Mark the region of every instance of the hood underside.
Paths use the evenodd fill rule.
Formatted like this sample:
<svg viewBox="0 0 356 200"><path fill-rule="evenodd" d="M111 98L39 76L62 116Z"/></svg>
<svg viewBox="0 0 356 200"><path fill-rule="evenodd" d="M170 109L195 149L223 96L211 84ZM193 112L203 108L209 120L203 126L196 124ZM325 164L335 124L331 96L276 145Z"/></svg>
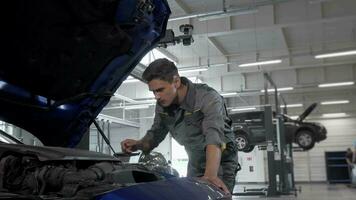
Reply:
<svg viewBox="0 0 356 200"><path fill-rule="evenodd" d="M3 50L1 56L2 63L0 67L0 120L6 121L25 129L37 137L46 145L72 147L77 144L92 122L106 104L117 89L146 53L163 37L170 12L167 2L160 0L99 0L95 1L85 0L37 0L31 1L21 0L3 2L1 6L3 28L1 40Z"/></svg>
<svg viewBox="0 0 356 200"><path fill-rule="evenodd" d="M314 103L312 104L299 116L297 120L300 121L304 121L305 118L310 115L311 112L314 111L317 106L317 103Z"/></svg>

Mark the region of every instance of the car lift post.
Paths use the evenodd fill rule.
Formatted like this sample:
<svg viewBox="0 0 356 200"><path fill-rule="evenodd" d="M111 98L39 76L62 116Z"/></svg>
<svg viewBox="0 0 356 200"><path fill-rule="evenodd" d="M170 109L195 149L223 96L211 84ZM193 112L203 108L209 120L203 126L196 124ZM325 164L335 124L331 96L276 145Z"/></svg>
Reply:
<svg viewBox="0 0 356 200"><path fill-rule="evenodd" d="M268 188L244 189L244 193L235 193L232 195L241 196L268 196L289 195L293 191L296 197L296 192L294 180L293 165L292 144L286 144L285 136L284 121L283 115L281 115L281 111L280 106L278 99L280 96L282 101L285 106L283 110L284 114L287 112L286 103L283 97L278 94L277 88L270 76L266 73L264 73L265 78L264 113L264 127L266 135L266 143L268 171ZM276 111L276 126L274 126L273 121L273 114L272 107L269 103L268 84L269 82L274 88L274 95Z"/></svg>
<svg viewBox="0 0 356 200"><path fill-rule="evenodd" d="M267 153L268 174L268 178L269 182L267 190L267 196L276 196L278 195L277 186L276 174L277 174L276 170L276 166L275 157L274 158L275 151L274 149L275 145L274 141L275 141L273 128L272 115L272 110L271 106L265 106L264 109L264 120L266 133Z"/></svg>
<svg viewBox="0 0 356 200"><path fill-rule="evenodd" d="M293 168L292 152L291 148L291 144L286 144L285 138L284 121L283 117L281 114L279 100L278 102L279 97L276 85L268 74L264 72L265 82L265 105L269 105L268 84L269 82L274 88L274 96L276 111L276 125L274 129L272 118L272 110L271 106L265 106L265 124L267 147L268 170L269 178L269 183L267 192L267 196L275 196L283 194L291 194L291 190L295 192ZM286 104L284 99L282 98L284 105ZM277 148L275 148L275 144L277 144ZM286 109L283 110L286 112Z"/></svg>

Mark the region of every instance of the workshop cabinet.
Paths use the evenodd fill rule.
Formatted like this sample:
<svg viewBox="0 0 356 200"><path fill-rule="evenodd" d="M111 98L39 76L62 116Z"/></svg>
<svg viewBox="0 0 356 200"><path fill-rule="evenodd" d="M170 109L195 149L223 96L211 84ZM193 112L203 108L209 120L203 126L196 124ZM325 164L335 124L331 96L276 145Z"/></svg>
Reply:
<svg viewBox="0 0 356 200"><path fill-rule="evenodd" d="M349 183L350 181L349 171L345 156L346 155L346 151L334 151L330 152L325 152L326 171L327 173L327 181L330 183Z"/></svg>

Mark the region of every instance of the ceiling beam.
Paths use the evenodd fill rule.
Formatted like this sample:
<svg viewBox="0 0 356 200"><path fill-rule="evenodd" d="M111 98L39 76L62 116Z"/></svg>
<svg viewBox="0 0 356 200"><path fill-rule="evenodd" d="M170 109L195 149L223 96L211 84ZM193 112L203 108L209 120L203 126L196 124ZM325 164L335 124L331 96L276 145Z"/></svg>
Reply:
<svg viewBox="0 0 356 200"><path fill-rule="evenodd" d="M227 59L226 54L227 56L227 53L223 47L213 38L211 37L207 37L208 42L220 53L223 57Z"/></svg>
<svg viewBox="0 0 356 200"><path fill-rule="evenodd" d="M300 85L295 85L293 90L285 91L279 93L283 95L287 95L294 94L292 95L298 94L305 95L314 94L319 95L320 92L324 92L330 94L331 89L329 88L319 88L316 83L316 85L304 84L298 84ZM262 96L265 94L259 89L254 89L256 90L238 91L224 91L227 92L237 92L237 95L235 96L223 97L226 98L241 98L237 96L252 96L250 97L257 96ZM333 89L337 89L338 92L343 91L348 92L352 95L356 89L355 85L351 86L341 87L339 87ZM269 93L268 92L269 96L273 96L275 94L273 93ZM340 97L341 99L344 97ZM263 89L262 86L261 89Z"/></svg>
<svg viewBox="0 0 356 200"><path fill-rule="evenodd" d="M289 57L288 58L288 65L291 65L291 62L290 49L288 45L287 38L286 40L285 30L283 29L286 29L282 27L280 30L281 34L280 34L282 38L282 41L285 47L286 52L287 52Z"/></svg>
<svg viewBox="0 0 356 200"><path fill-rule="evenodd" d="M187 14L191 13L191 11L189 7L183 2L180 0L174 0L176 3L182 10L185 14Z"/></svg>
<svg viewBox="0 0 356 200"><path fill-rule="evenodd" d="M179 61L178 57L177 57L168 51L167 49L163 48L156 48L156 50L160 52L166 56L170 59L177 63L179 63Z"/></svg>
<svg viewBox="0 0 356 200"><path fill-rule="evenodd" d="M255 69L239 68L241 69L240 73L251 73L261 71L268 71L266 72L281 70L292 70L304 68L308 68L325 67L333 66L346 65L351 65L356 63L356 60L350 60L346 61L335 62L321 63L315 63L300 65L282 66L278 66L272 67L274 66L266 66L262 67L262 70L260 70L256 68Z"/></svg>
<svg viewBox="0 0 356 200"><path fill-rule="evenodd" d="M301 65L283 66L264 66L261 68L255 67L239 68L238 70L230 72L226 72L219 75L224 76L231 76L245 74L250 73L263 72L263 71L267 72L285 70L292 70L304 68L308 68L325 67L331 66L348 65L352 65L356 64L356 60L349 60L347 61L334 62L322 63L317 63ZM228 64L232 64L230 63L225 63Z"/></svg>
<svg viewBox="0 0 356 200"><path fill-rule="evenodd" d="M336 17L305 21L293 22L276 24L266 25L258 27L253 26L242 28L229 29L227 26L225 30L221 30L221 26L217 26L215 27L219 27L219 31L211 29L207 31L205 28L195 28L194 32L194 36L202 36L215 37L228 35L246 32L269 30L273 29L272 30L284 28L297 26L314 25L322 23L342 22L356 20L356 14L351 16ZM197 20L193 20L192 25L195 27L204 27L202 26L197 25L197 23L202 23ZM208 27L213 27L214 25L212 23L219 23L217 22L211 22L210 26Z"/></svg>

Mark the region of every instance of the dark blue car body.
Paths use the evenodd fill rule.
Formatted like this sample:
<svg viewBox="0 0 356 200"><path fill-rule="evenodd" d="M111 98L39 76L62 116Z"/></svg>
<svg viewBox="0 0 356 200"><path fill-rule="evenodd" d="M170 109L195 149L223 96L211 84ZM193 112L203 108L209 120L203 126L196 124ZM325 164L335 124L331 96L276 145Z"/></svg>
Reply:
<svg viewBox="0 0 356 200"><path fill-rule="evenodd" d="M0 108L2 113L0 119L19 126L34 134L48 145L74 147L79 141L97 115L108 102L116 90L146 53L152 49L165 33L166 25L170 12L167 2L160 0L153 0L151 4L154 8L150 14L145 8L139 9L140 1L124 0L116 1L117 8L111 14L106 16L102 13L91 16L71 16L83 7L88 11L82 15L95 12L95 5L87 9L89 3L79 3L91 1L66 1L68 5L63 5L60 0L54 1L35 0L30 2L15 0L9 8L18 9L9 14L10 19L16 20L4 33L3 41L5 52L2 56L4 62L1 67L0 82L1 103ZM51 17L58 22L45 21L33 19L34 22L27 24L26 20L30 21L36 16L43 19L52 13L46 13L46 8L53 11L60 10L64 13ZM73 11L66 13L66 8L56 9L65 6L70 7ZM61 16L66 16L70 19L60 21ZM117 31L116 35L104 32ZM67 84L59 79L67 80ZM3 4L2 9L8 9ZM61 33L69 35L62 37ZM21 4L20 9L16 2ZM63 46L57 47L61 42ZM19 12L19 16L13 14ZM29 10L32 5L33 11ZM35 32L36 28L41 31Z"/></svg>
<svg viewBox="0 0 356 200"><path fill-rule="evenodd" d="M168 3L164 0L15 0L2 3L1 8L3 29L1 37L3 51L0 69L0 120L16 125L30 132L49 147L35 147L19 144L0 144L1 174L1 187L0 198L13 199L99 199L106 200L117 199L121 200L138 199L152 200L157 199L167 199L174 200L191 199L198 200L227 198L219 189L199 180L190 178L173 178L168 175L150 171L141 166L122 163L114 157L98 153L67 148L75 147L89 127L117 89L147 52L151 50L164 35L170 12ZM119 180L131 180L124 183ZM19 182L26 179L27 183ZM89 190L84 189L90 184ZM123 178L120 174L127 175ZM86 178L91 181L85 182Z"/></svg>

